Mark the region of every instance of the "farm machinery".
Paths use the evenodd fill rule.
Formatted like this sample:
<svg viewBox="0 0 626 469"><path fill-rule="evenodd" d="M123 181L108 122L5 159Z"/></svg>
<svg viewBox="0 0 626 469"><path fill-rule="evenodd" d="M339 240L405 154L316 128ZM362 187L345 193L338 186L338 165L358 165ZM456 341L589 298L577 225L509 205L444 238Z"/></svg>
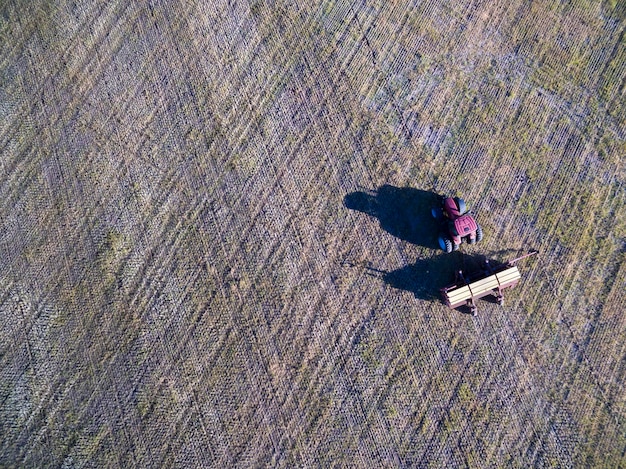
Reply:
<svg viewBox="0 0 626 469"><path fill-rule="evenodd" d="M483 240L483 232L473 213L462 198L443 196L438 193L409 188L397 188L385 185L373 194L357 192L346 195L344 202L347 208L358 210L378 218L383 229L395 236L408 242L426 247L439 247L447 253L458 252L431 257L392 272L366 267L375 276L379 275L391 286L413 292L416 297L431 298L439 292L445 305L453 309L468 309L474 316L477 311L476 300L489 296L501 306L504 302L504 290L514 287L521 279L521 274L516 265L518 261L537 252L503 263L488 260L482 256L470 255L458 250L463 242L472 245ZM446 272L455 272L455 282L442 288L446 279L439 283L440 275ZM438 231L438 243L434 242L435 235Z"/></svg>
<svg viewBox="0 0 626 469"><path fill-rule="evenodd" d="M456 272L454 283L440 290L445 304L453 309L464 306L468 307L472 315L476 315L477 308L474 300L491 295L500 306L504 303L503 293L505 289L514 287L522 277L515 263L525 258L537 254L536 250L503 264L493 264L488 260L484 261L482 268L467 275L461 269Z"/></svg>
<svg viewBox="0 0 626 469"><path fill-rule="evenodd" d="M448 253L458 250L463 240L469 244L473 244L481 241L483 237L482 229L475 220L472 212L467 209L465 201L458 197L441 197L441 206L432 209L432 213L433 217L441 222L441 227L438 242L441 249Z"/></svg>

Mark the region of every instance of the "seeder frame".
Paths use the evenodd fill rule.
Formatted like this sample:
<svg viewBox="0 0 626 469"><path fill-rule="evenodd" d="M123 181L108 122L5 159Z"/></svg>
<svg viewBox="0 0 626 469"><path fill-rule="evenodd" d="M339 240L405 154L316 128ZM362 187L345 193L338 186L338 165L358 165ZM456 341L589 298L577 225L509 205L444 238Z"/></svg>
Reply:
<svg viewBox="0 0 626 469"><path fill-rule="evenodd" d="M475 300L490 295L494 296L498 304L503 305L503 290L514 287L521 280L521 274L515 264L517 261L538 253L534 251L530 253L503 264L494 266L486 259L483 269L466 277L462 270L456 271L456 278L454 284L448 286L441 289L441 292L444 303L450 308L454 309L464 306L468 306L473 316L477 311Z"/></svg>

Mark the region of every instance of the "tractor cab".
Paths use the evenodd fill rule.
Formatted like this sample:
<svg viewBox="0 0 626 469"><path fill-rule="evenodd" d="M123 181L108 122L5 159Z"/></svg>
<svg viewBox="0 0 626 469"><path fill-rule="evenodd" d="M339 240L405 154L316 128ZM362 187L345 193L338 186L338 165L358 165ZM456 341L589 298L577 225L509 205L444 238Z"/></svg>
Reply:
<svg viewBox="0 0 626 469"><path fill-rule="evenodd" d="M462 237L470 235L477 230L478 226L473 217L469 214L465 214L460 217L455 219L448 222L449 232L455 237Z"/></svg>
<svg viewBox="0 0 626 469"><path fill-rule="evenodd" d="M457 197L442 197L441 202L441 208L432 210L434 218L442 220L442 225L441 232L438 239L441 249L447 252L451 252L458 249L464 240L469 244L473 244L482 240L482 229L475 220L472 212L469 211L464 200Z"/></svg>

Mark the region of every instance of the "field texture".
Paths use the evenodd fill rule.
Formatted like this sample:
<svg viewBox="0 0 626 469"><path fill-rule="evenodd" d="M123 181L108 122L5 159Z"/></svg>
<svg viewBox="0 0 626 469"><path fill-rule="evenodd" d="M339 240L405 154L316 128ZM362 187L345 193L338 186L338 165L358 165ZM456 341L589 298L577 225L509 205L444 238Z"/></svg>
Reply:
<svg viewBox="0 0 626 469"><path fill-rule="evenodd" d="M4 0L0 2L0 467L524 467L626 467L626 36L626 3L622 0L474 0L204 1ZM520 263L523 281L506 295L504 306L480 300L476 318L443 306L437 290L454 279L453 272L486 258L502 262L533 249L541 253ZM484 228L485 240L448 255L436 249L436 227L428 214L437 194L463 195Z"/></svg>

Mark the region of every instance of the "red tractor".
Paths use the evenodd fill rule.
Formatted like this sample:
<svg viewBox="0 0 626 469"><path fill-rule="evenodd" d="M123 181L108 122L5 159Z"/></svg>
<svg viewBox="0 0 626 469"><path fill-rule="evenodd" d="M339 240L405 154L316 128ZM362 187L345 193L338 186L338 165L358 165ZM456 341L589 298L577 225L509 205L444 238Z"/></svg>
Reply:
<svg viewBox="0 0 626 469"><path fill-rule="evenodd" d="M441 208L436 208L432 210L433 217L442 221L442 229L438 239L439 245L441 249L449 253L458 249L464 239L468 244L473 244L482 240L483 236L482 228L476 222L471 211L468 211L464 200L457 197L441 197L442 204Z"/></svg>

